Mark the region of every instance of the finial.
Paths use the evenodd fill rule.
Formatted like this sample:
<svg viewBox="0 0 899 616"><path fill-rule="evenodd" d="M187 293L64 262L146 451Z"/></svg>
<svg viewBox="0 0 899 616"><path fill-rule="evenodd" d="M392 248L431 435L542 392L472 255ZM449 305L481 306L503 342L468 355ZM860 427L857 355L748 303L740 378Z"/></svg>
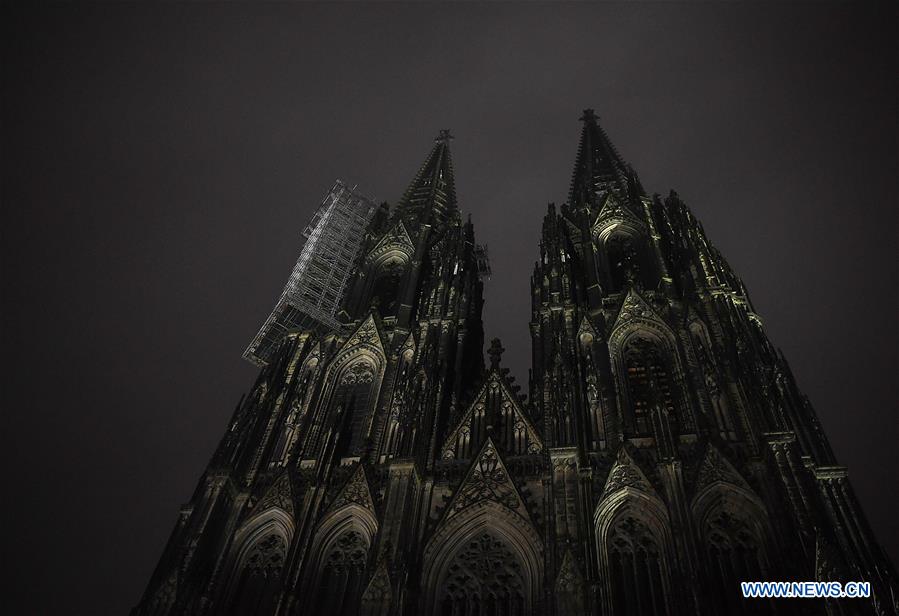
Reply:
<svg viewBox="0 0 899 616"><path fill-rule="evenodd" d="M454 138L451 134L450 129L441 129L438 134L438 135L435 139L435 143L442 144L448 144L449 141Z"/></svg>
<svg viewBox="0 0 899 616"><path fill-rule="evenodd" d="M487 353L490 357L491 368L495 369L499 369L500 360L504 349L499 338L493 338L490 347Z"/></svg>
<svg viewBox="0 0 899 616"><path fill-rule="evenodd" d="M583 110L583 114L580 120L587 122L594 122L599 119L595 112L592 108L588 108Z"/></svg>

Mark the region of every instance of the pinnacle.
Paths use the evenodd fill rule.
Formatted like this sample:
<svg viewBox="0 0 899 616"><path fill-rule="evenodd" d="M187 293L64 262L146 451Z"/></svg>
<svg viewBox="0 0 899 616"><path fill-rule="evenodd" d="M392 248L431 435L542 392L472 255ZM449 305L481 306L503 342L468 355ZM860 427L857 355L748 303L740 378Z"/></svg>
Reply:
<svg viewBox="0 0 899 616"><path fill-rule="evenodd" d="M450 129L441 129L438 134L434 141L438 144L448 144L454 137L451 133Z"/></svg>

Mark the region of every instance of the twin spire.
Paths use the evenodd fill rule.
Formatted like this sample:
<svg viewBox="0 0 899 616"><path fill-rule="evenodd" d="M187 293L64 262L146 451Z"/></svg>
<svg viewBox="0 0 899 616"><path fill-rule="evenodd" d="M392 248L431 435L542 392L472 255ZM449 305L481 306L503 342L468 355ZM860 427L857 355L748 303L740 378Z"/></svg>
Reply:
<svg viewBox="0 0 899 616"><path fill-rule="evenodd" d="M611 192L621 196L642 191L634 171L621 157L603 129L598 125L598 117L593 109L585 109L580 119L583 124L571 185L568 202L571 207L597 207L603 194ZM441 129L435 139L433 147L395 209L398 215L416 225L429 224L437 228L444 227L458 217L453 167L449 144L453 137L449 129Z"/></svg>

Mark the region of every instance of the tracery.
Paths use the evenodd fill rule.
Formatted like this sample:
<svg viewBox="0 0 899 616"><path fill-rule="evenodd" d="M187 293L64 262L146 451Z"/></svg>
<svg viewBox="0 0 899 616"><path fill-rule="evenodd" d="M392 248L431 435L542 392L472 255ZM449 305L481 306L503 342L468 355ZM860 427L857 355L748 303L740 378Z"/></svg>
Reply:
<svg viewBox="0 0 899 616"><path fill-rule="evenodd" d="M527 613L526 609L524 576L521 565L504 541L487 532L483 532L470 540L458 553L449 566L438 603L441 616L522 616Z"/></svg>

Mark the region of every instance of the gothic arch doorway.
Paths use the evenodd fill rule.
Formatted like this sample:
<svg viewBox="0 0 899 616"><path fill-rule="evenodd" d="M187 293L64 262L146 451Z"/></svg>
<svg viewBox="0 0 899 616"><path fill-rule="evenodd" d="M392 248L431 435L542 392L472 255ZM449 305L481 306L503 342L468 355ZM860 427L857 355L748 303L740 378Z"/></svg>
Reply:
<svg viewBox="0 0 899 616"><path fill-rule="evenodd" d="M656 497L634 487L623 487L603 498L595 514L596 537L601 577L604 581L604 608L617 616L670 616L678 610L670 604L671 582L670 578L671 550L671 538L668 516L664 504Z"/></svg>
<svg viewBox="0 0 899 616"><path fill-rule="evenodd" d="M292 517L282 509L275 507L256 515L241 527L236 534L231 560L230 573L225 585L219 606L215 609L215 613L237 613L255 616L269 616L275 613L282 588L282 575L294 530Z"/></svg>
<svg viewBox="0 0 899 616"><path fill-rule="evenodd" d="M358 613L360 598L364 588L371 547L378 529L378 523L371 511L358 504L352 504L327 514L320 524L312 542L310 560L311 567L308 572L304 594L311 614L321 614L325 616L353 616Z"/></svg>
<svg viewBox="0 0 899 616"><path fill-rule="evenodd" d="M530 523L519 515L492 501L475 504L448 519L435 534L425 551L422 578L424 589L422 613L438 616L528 616L536 614L542 578L542 549L540 540Z"/></svg>
<svg viewBox="0 0 899 616"><path fill-rule="evenodd" d="M459 550L449 564L442 578L438 592L436 613L442 616L501 616L523 616L527 613L523 565L502 538L486 530L468 540Z"/></svg>

